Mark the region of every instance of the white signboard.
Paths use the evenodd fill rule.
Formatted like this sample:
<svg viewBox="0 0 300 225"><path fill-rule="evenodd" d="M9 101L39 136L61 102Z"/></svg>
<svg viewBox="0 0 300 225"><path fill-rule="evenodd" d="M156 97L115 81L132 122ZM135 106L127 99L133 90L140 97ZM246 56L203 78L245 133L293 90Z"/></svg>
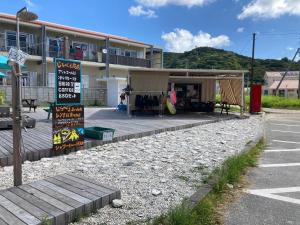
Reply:
<svg viewBox="0 0 300 225"><path fill-rule="evenodd" d="M103 141L112 141L113 139L113 132L103 132Z"/></svg>
<svg viewBox="0 0 300 225"><path fill-rule="evenodd" d="M29 56L30 55L26 53L21 50L19 50L16 48L10 48L10 50L8 56L9 60L17 63L22 66L24 65L26 60Z"/></svg>
<svg viewBox="0 0 300 225"><path fill-rule="evenodd" d="M81 83L79 82L75 82L74 85L74 93L80 93L81 91Z"/></svg>

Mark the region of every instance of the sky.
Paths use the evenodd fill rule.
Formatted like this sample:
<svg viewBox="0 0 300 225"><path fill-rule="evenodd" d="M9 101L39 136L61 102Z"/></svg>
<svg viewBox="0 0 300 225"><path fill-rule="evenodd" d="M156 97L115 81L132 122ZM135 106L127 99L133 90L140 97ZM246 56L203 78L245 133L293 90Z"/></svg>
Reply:
<svg viewBox="0 0 300 225"><path fill-rule="evenodd" d="M208 46L233 51L240 54L250 56L252 47L252 33L257 33L255 58L270 58L279 59L285 57L292 58L300 44L300 29L298 30L300 22L300 0L0 0L0 12L14 14L22 7L26 6L32 11L38 14L40 20L52 22L106 33L123 36L161 47L166 51L179 52L188 51L196 47Z"/></svg>

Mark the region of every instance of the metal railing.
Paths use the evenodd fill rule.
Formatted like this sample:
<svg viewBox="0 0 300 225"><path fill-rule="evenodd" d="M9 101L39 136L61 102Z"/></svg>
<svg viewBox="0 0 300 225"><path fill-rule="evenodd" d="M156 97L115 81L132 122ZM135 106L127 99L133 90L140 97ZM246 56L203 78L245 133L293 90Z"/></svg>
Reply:
<svg viewBox="0 0 300 225"><path fill-rule="evenodd" d="M109 57L109 63L112 64L124 65L128 66L141 67L145 67L150 68L151 66L151 61L147 59L137 58L125 56L118 55L114 55L110 54ZM105 63L106 63L106 54L103 54L102 57L102 62Z"/></svg>
<svg viewBox="0 0 300 225"><path fill-rule="evenodd" d="M41 55L41 46L39 45L33 44L35 43L30 44L27 42L22 42L21 40L20 45L20 47L22 51L27 53L31 55ZM7 52L9 51L11 47L16 47L16 40L1 39L0 37L0 51Z"/></svg>

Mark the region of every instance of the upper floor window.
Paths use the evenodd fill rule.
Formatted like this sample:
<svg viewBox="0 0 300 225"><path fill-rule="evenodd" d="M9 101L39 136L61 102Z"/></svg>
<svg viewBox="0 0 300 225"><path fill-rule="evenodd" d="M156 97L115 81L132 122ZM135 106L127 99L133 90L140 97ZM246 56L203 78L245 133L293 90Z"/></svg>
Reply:
<svg viewBox="0 0 300 225"><path fill-rule="evenodd" d="M55 38L49 37L47 43L47 47L48 53L47 51L47 56L52 57L62 57L63 55L63 49L64 47L63 40L59 38Z"/></svg>
<svg viewBox="0 0 300 225"><path fill-rule="evenodd" d="M34 35L32 34L24 33L20 33L20 37L19 38L20 42L20 46L21 50L30 54L33 54L34 52ZM12 47L16 47L17 45L16 31L6 31L6 49L8 50Z"/></svg>
<svg viewBox="0 0 300 225"><path fill-rule="evenodd" d="M133 50L125 50L125 56L130 57L137 58L137 51Z"/></svg>
<svg viewBox="0 0 300 225"><path fill-rule="evenodd" d="M77 42L73 42L73 46L70 48L70 52L71 56L73 54L75 59L79 60L88 59L89 57L89 45L87 43Z"/></svg>
<svg viewBox="0 0 300 225"><path fill-rule="evenodd" d="M130 57L137 58L138 56L138 52L135 50L131 50L125 49L125 50L120 48L114 47L110 47L109 49L109 53L112 55L117 55Z"/></svg>

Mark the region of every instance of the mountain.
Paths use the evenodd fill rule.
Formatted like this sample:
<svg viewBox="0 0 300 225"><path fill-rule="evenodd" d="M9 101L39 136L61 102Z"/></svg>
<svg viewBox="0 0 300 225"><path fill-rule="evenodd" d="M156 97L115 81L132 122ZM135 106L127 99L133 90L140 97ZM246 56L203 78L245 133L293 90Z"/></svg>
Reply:
<svg viewBox="0 0 300 225"><path fill-rule="evenodd" d="M182 53L164 52L164 68L178 68L201 69L212 69L241 70L246 70L250 71L251 65L251 58L246 56L240 55L236 53L229 51L214 48L206 47L201 47ZM298 71L300 68L300 61L291 63L292 62L288 58L284 58L280 60L272 59L255 59L254 70L254 80L257 82L263 82L263 77L266 71L285 71L291 64L290 70Z"/></svg>

